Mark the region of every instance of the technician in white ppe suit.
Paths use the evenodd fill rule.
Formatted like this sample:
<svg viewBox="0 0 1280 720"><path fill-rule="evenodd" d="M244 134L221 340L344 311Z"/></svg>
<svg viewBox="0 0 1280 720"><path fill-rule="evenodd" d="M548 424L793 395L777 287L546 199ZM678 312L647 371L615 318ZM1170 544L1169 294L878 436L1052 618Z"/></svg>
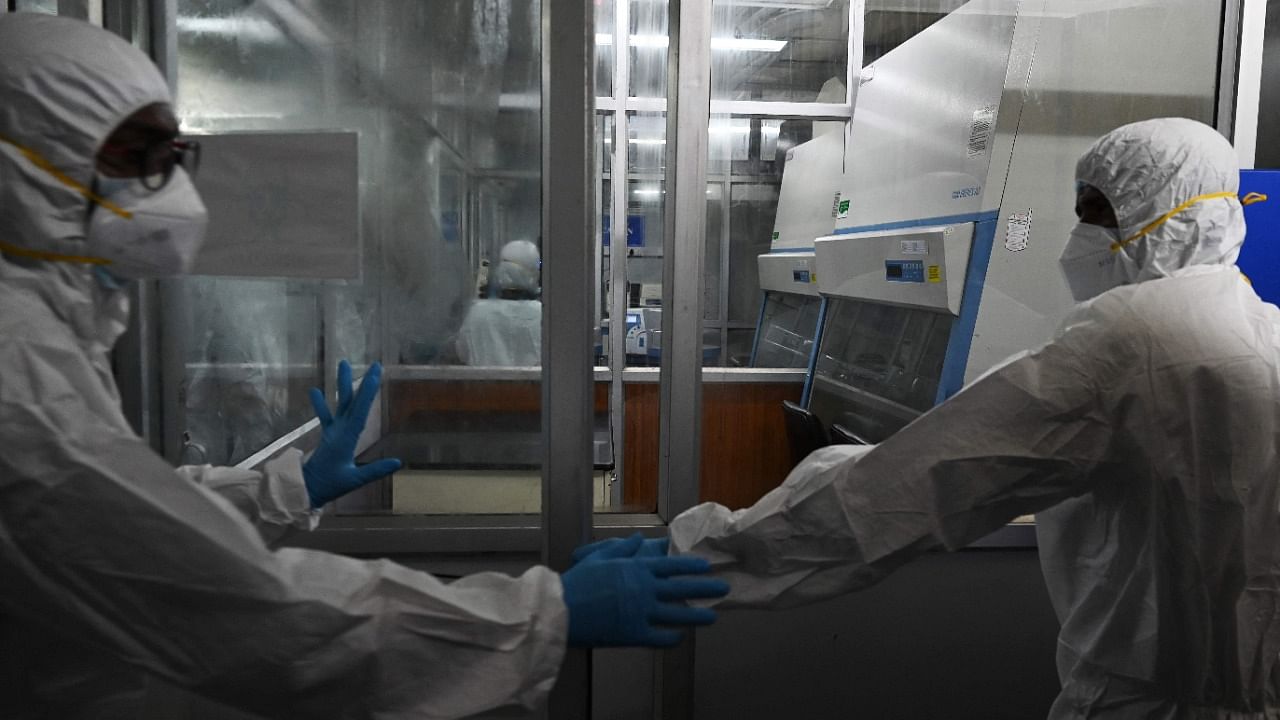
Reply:
<svg viewBox="0 0 1280 720"><path fill-rule="evenodd" d="M1234 264L1245 235L1236 156L1228 142L1209 127L1186 119L1161 119L1124 126L1102 137L1078 162L1080 224L1072 233L1061 263L1079 304L1048 344L1004 363L876 447L834 446L813 453L756 506L734 512L713 503L696 506L671 523L672 550L704 555L733 588L722 607L792 607L867 586L927 549L959 549L1023 514L1035 512L1044 577L1061 622L1057 659L1063 686L1051 718L1280 718L1280 311L1259 299Z"/></svg>
<svg viewBox="0 0 1280 720"><path fill-rule="evenodd" d="M669 576L707 570L705 560L677 566L614 556L633 553L638 537L619 553L596 553L562 576L539 566L516 578L486 572L448 584L401 566L294 549L270 550L265 543L291 526L310 527L324 502L398 467L395 460L355 467L352 452L377 388L376 364L353 395L348 365L341 363L337 413L317 398L323 438L304 464L295 451L270 462L264 473L205 467L173 470L134 434L121 412L108 354L126 324L128 309L122 281L184 272L201 243L206 210L181 166L168 88L148 58L127 43L86 23L43 15L0 14L0 718L161 718L165 711L146 707L148 678L160 678L222 702L277 718L455 718L506 704L536 705L554 682L566 645L674 644L678 626L707 623L712 617L671 600L724 595L722 581Z"/></svg>
<svg viewBox="0 0 1280 720"><path fill-rule="evenodd" d="M542 305L540 301L540 254L536 245L527 239L508 242L501 251L499 264L492 274L490 282L495 285L498 297L477 300L470 307L457 339L458 354L466 365L492 367L537 366L541 364L541 337Z"/></svg>

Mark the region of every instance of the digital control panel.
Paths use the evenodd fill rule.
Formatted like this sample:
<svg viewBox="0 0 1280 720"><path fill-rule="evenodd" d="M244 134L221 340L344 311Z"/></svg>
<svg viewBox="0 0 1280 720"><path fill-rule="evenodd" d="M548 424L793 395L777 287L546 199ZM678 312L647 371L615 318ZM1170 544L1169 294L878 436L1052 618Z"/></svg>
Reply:
<svg viewBox="0 0 1280 720"><path fill-rule="evenodd" d="M904 282L921 283L925 282L923 261L915 260L885 260L885 279L890 282Z"/></svg>

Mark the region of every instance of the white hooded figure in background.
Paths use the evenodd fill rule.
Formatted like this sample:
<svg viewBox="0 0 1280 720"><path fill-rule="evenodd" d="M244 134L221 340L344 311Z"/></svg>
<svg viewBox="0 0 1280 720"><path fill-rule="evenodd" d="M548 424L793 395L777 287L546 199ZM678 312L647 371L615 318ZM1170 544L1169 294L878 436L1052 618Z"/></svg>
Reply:
<svg viewBox="0 0 1280 720"><path fill-rule="evenodd" d="M502 249L498 266L491 273L490 282L497 290L498 297L478 300L473 303L459 332L457 346L459 356L465 364L476 366L505 367L529 367L541 365L541 339L542 305L539 299L541 262L538 247L528 239L508 242Z"/></svg>
<svg viewBox="0 0 1280 720"><path fill-rule="evenodd" d="M1035 513L1044 576L1061 624L1057 656L1062 688L1051 718L1278 718L1280 709L1280 310L1260 300L1234 264L1246 231L1238 194L1239 166L1232 146L1209 126L1183 119L1160 119L1124 126L1099 139L1077 164L1079 225L1061 260L1078 305L1046 345L1005 362L876 447L835 446L816 451L753 507L736 511L709 502L689 510L671 522L671 550L707 556L733 589L721 607L789 608L866 587L925 550L962 548L1023 514Z"/></svg>
<svg viewBox="0 0 1280 720"><path fill-rule="evenodd" d="M681 626L711 622L710 610L675 605L674 598L723 596L722 581L668 577L707 571L705 560L679 566L597 553L562 575L539 565L517 577L485 572L448 583L393 563L267 545L291 527L312 528L325 502L399 467L393 459L355 466L353 449L378 389L378 364L353 393L349 365L340 362L337 411L312 391L322 430L316 449L304 462L297 450L286 450L261 472L205 466L173 469L132 431L121 410L109 353L128 321L127 280L185 273L204 239L205 208L179 161L193 146L179 142L166 83L147 56L116 36L82 22L40 14L0 14L0 718L131 718L172 716L149 705L153 677L247 711L287 718L455 718L511 703L536 707L555 682L566 645L674 645Z"/></svg>

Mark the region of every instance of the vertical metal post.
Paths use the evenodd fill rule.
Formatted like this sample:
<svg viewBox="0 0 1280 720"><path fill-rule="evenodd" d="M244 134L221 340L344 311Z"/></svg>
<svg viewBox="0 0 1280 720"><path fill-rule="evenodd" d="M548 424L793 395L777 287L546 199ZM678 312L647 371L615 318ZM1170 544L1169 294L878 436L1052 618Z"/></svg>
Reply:
<svg viewBox="0 0 1280 720"><path fill-rule="evenodd" d="M848 46L847 55L848 59L846 87L846 98L850 111L850 121L846 123L846 143L848 139L848 129L852 124L852 114L860 84L861 73L864 62L864 21L866 0L850 0L848 5L849 19Z"/></svg>
<svg viewBox="0 0 1280 720"><path fill-rule="evenodd" d="M159 394L160 441L163 455L171 462L177 463L182 453L185 428L185 365L187 313L187 299L180 280L161 280L155 286L155 291L143 294L139 304L156 306L145 310L156 320L158 351L153 378L158 376ZM177 95L177 0L152 0L150 7L150 23L152 58L168 82L172 94Z"/></svg>
<svg viewBox="0 0 1280 720"><path fill-rule="evenodd" d="M1219 58L1219 72L1218 93L1215 114L1215 126L1229 141L1234 139L1238 73L1240 60L1242 24L1244 7L1247 0L1224 0L1223 5L1222 23Z"/></svg>
<svg viewBox="0 0 1280 720"><path fill-rule="evenodd" d="M659 514L666 522L698 501L701 448L701 398L703 289L707 202L706 197L709 131L711 0L669 0L667 137L662 334L660 401ZM657 653L655 709L664 720L684 720L693 718L694 638L691 633L681 647Z"/></svg>
<svg viewBox="0 0 1280 720"><path fill-rule="evenodd" d="M134 23L135 0L102 0L102 27L120 36L129 41L133 40L132 35Z"/></svg>
<svg viewBox="0 0 1280 720"><path fill-rule="evenodd" d="M727 167L721 183L720 224L720 271L718 320L720 324L720 349L718 365L724 367L728 365L728 346L730 322L729 305L730 301L732 234L731 222L732 174L732 155L729 156Z"/></svg>
<svg viewBox="0 0 1280 720"><path fill-rule="evenodd" d="M87 21L102 27L103 21L102 0L57 0L57 15L64 17L71 17Z"/></svg>
<svg viewBox="0 0 1280 720"><path fill-rule="evenodd" d="M177 0L149 0L152 57L156 64L167 79L171 92L177 93L177 33L176 29L177 9Z"/></svg>
<svg viewBox="0 0 1280 720"><path fill-rule="evenodd" d="M667 105L666 230L664 234L664 271L660 400L661 417L660 442L659 514L665 521L697 503L701 441L702 290L707 208L706 199L710 86L710 46L711 0L673 0L670 4L672 40L669 46L669 87L673 89Z"/></svg>
<svg viewBox="0 0 1280 720"><path fill-rule="evenodd" d="M626 102L629 95L629 66L630 0L620 0L614 4L613 50L614 54L613 76L614 124L610 171L611 189L611 215L610 278L611 298L610 311L609 364L612 371L610 389L611 430L615 475L610 497L610 504L621 504L625 481L625 396L624 373L626 366L626 316L629 299L627 274L629 194L628 168L629 126Z"/></svg>
<svg viewBox="0 0 1280 720"><path fill-rule="evenodd" d="M556 570L567 569L573 549L590 538L592 503L593 428L592 419L591 265L595 223L594 196L593 130L594 0L543 0L541 7L542 69L542 142L543 332L542 421L544 444L543 489L543 561ZM548 717L570 720L590 716L590 654L583 650L569 649L549 700Z"/></svg>
<svg viewBox="0 0 1280 720"><path fill-rule="evenodd" d="M1243 169L1255 168L1265 42L1266 36L1267 0L1230 0L1227 5L1243 5L1239 8L1240 20L1238 27L1238 61L1233 86L1229 88L1223 82L1219 89L1220 108L1227 92L1232 92L1234 104L1231 121L1233 125L1230 134L1225 133L1234 143ZM1226 51L1229 46L1226 36L1231 13L1229 9L1225 14L1222 66L1227 66L1229 59ZM1221 117L1218 130L1224 131Z"/></svg>
<svg viewBox="0 0 1280 720"><path fill-rule="evenodd" d="M130 298L133 309L129 327L117 343L115 353L116 378L122 400L122 408L134 429L155 450L174 463L181 457L185 423L182 391L184 350L185 300L172 281L138 281L130 288ZM167 80L171 90L176 88L176 0L151 0L148 7L149 44L153 51L152 57ZM122 12L112 11L105 18L111 26L133 20ZM118 33L124 28L108 27Z"/></svg>

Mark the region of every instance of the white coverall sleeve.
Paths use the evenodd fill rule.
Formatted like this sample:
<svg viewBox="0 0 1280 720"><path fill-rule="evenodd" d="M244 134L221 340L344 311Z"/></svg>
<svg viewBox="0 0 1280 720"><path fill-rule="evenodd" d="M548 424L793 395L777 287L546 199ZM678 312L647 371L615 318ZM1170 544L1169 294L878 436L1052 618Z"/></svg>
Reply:
<svg viewBox="0 0 1280 720"><path fill-rule="evenodd" d="M458 718L512 703L534 708L553 684L566 646L567 618L558 575L539 566L516 578L494 573L475 574L450 584L387 561L366 561L301 549L268 550L256 529L223 498L176 475L173 469L106 413L110 404L94 371L76 351L13 342L0 347L0 367L26 369L22 382L0 382L0 427L6 444L0 458L0 614L78 643L87 643L141 669L229 705L274 718Z"/></svg>
<svg viewBox="0 0 1280 720"><path fill-rule="evenodd" d="M829 598L873 584L896 567L932 548L958 549L986 535L1019 515L1035 512L1085 492L1110 453L1111 432L1099 379L1111 371L1100 323L1083 320L1052 343L992 371L875 447L833 446L814 452L792 471L785 482L750 508L735 511L707 502L679 515L670 525L672 552L702 555L732 588L722 607L788 607Z"/></svg>
<svg viewBox="0 0 1280 720"><path fill-rule="evenodd" d="M302 453L295 449L290 449L264 464L261 471L206 465L191 465L177 468L178 474L213 491L228 501L258 529L264 540L269 544L279 540L292 529L312 531L319 522L321 511L312 509L305 485L301 464Z"/></svg>

